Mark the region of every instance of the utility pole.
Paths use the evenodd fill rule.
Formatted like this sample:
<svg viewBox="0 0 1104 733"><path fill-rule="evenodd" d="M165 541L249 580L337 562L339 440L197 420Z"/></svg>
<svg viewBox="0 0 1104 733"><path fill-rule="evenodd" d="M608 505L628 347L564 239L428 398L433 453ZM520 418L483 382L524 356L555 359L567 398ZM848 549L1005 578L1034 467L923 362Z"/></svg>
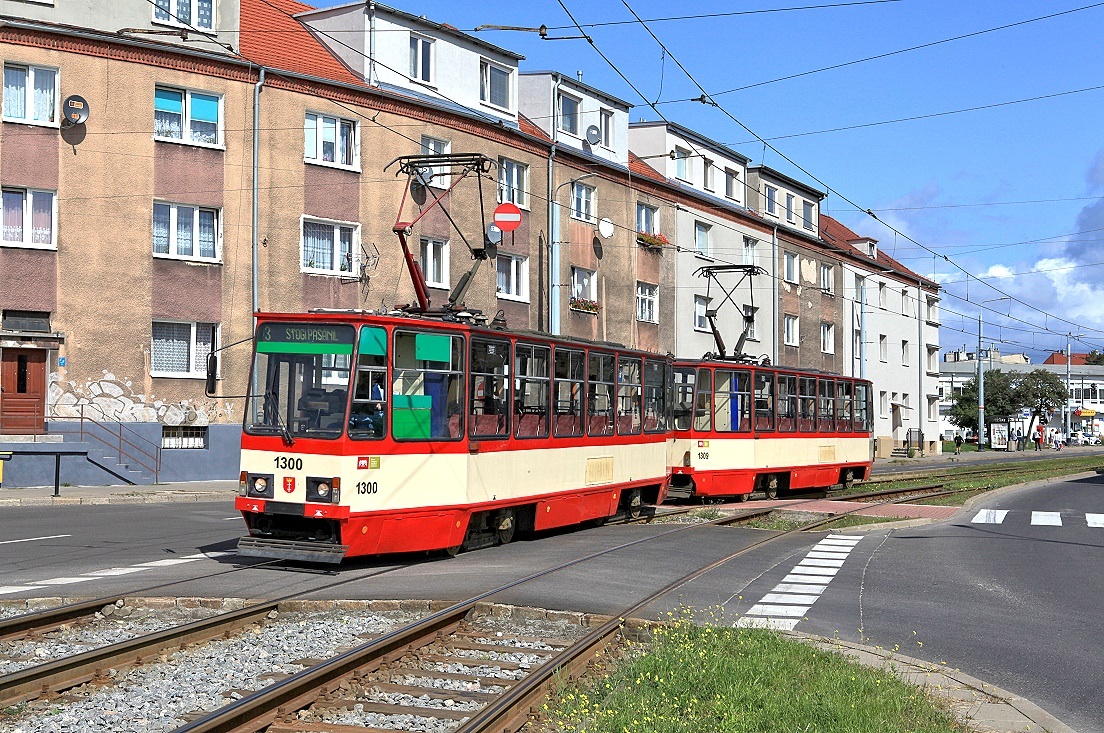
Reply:
<svg viewBox="0 0 1104 733"><path fill-rule="evenodd" d="M1067 332L1066 355L1066 377L1067 399L1064 408L1064 438L1068 442L1070 434L1070 400L1071 364L1070 342L1072 333Z"/></svg>
<svg viewBox="0 0 1104 733"><path fill-rule="evenodd" d="M982 344L983 312L984 305L979 311L978 320L979 324L978 335L978 344L976 358L977 362L978 382L978 429L977 436L978 438L977 449L980 452L983 448L985 432L984 397L984 371L981 358Z"/></svg>

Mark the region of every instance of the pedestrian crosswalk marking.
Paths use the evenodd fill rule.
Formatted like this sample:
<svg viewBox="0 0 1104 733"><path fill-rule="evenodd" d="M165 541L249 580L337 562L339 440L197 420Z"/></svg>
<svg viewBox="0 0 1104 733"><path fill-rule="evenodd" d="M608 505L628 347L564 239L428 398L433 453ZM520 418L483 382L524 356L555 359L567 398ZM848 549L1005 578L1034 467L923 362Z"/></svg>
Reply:
<svg viewBox="0 0 1104 733"><path fill-rule="evenodd" d="M752 615L780 617L787 618L802 617L808 610L810 606L800 606L769 604L755 604L747 613L747 615Z"/></svg>
<svg viewBox="0 0 1104 733"><path fill-rule="evenodd" d="M1002 524L1008 513L1008 510L1003 510L983 509L973 518L972 523Z"/></svg>
<svg viewBox="0 0 1104 733"><path fill-rule="evenodd" d="M743 616L737 622L737 626L743 628L756 628L778 630L792 631L800 619L787 619L767 617L761 617Z"/></svg>
<svg viewBox="0 0 1104 733"><path fill-rule="evenodd" d="M826 578L822 576L814 576L795 574L791 573L784 578L782 582L787 583L814 584L824 584L830 581L831 578Z"/></svg>
<svg viewBox="0 0 1104 733"><path fill-rule="evenodd" d="M848 553L832 552L824 552L815 550L808 553L807 557L811 558L832 559L846 559Z"/></svg>
<svg viewBox="0 0 1104 733"><path fill-rule="evenodd" d="M827 585L822 585L798 583L792 583L784 582L777 584L773 590L774 593L795 593L799 594L810 593L819 594L823 592Z"/></svg>
<svg viewBox="0 0 1104 733"><path fill-rule="evenodd" d="M1104 527L1104 514L1099 514L1087 513L1086 515L1087 525L1090 527Z"/></svg>
<svg viewBox="0 0 1104 733"><path fill-rule="evenodd" d="M829 567L838 568L844 564L844 559L829 559L811 558L807 557L799 563L799 565L813 567Z"/></svg>
<svg viewBox="0 0 1104 733"><path fill-rule="evenodd" d="M1031 522L1032 525L1052 526L1062 526L1061 512L1043 511L1032 511Z"/></svg>
<svg viewBox="0 0 1104 733"><path fill-rule="evenodd" d="M767 594L761 599L761 603L768 604L801 604L812 605L819 597L819 595L802 595L772 592Z"/></svg>

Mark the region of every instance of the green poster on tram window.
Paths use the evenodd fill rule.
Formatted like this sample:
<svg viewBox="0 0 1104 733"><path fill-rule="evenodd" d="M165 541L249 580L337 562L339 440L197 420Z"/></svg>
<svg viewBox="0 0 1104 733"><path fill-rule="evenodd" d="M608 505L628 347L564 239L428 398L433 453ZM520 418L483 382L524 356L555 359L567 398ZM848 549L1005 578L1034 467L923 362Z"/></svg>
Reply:
<svg viewBox="0 0 1104 733"><path fill-rule="evenodd" d="M354 326L316 323L270 323L260 323L257 333L257 353L341 354L352 354L355 335Z"/></svg>
<svg viewBox="0 0 1104 733"><path fill-rule="evenodd" d="M387 356L387 333L384 328L365 326L361 328L359 344L359 353L363 355Z"/></svg>
<svg viewBox="0 0 1104 733"><path fill-rule="evenodd" d="M415 344L415 359L423 361L443 362L448 365L451 361L451 337L443 335L419 333L416 337Z"/></svg>

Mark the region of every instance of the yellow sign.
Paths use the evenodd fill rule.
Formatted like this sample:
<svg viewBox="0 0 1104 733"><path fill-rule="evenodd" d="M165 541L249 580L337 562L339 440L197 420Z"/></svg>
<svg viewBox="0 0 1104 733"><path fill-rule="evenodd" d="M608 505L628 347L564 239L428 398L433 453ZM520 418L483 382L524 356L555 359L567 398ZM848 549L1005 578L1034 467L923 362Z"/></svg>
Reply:
<svg viewBox="0 0 1104 733"><path fill-rule="evenodd" d="M1095 417L1098 411L1091 409L1085 409L1084 408L1076 410L1076 415L1083 417Z"/></svg>

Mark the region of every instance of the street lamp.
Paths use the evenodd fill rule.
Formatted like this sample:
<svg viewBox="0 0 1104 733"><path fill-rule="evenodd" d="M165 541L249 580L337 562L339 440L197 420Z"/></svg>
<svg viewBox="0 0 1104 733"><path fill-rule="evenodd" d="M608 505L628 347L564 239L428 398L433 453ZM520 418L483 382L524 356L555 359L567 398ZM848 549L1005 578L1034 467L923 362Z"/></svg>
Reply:
<svg viewBox="0 0 1104 733"><path fill-rule="evenodd" d="M978 376L978 437L977 450L981 451L985 439L986 429L984 409L984 370L981 358L982 345L983 315L985 308L985 303L1012 299L1008 296L1003 297L985 300L981 302L978 318L979 326L978 333L977 366Z"/></svg>
<svg viewBox="0 0 1104 733"><path fill-rule="evenodd" d="M548 297L549 319L549 332L557 336L560 332L560 302L558 294L560 269L558 248L560 233L560 215L558 197L560 189L597 175L596 173L588 173L561 184L555 188L550 198L552 207L554 211L549 246L549 290Z"/></svg>

